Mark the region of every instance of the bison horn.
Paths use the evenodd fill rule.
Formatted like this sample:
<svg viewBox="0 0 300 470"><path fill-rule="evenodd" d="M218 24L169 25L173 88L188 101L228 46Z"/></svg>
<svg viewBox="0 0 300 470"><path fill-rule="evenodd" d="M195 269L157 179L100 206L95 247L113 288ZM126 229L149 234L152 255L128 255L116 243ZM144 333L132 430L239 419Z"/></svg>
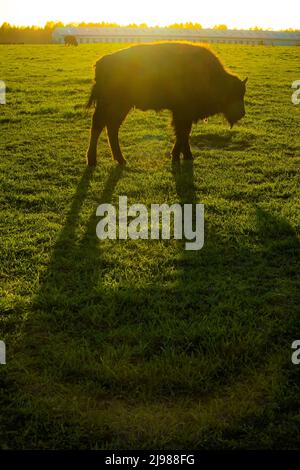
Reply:
<svg viewBox="0 0 300 470"><path fill-rule="evenodd" d="M243 80L243 84L246 84L248 80L248 77L247 77Z"/></svg>

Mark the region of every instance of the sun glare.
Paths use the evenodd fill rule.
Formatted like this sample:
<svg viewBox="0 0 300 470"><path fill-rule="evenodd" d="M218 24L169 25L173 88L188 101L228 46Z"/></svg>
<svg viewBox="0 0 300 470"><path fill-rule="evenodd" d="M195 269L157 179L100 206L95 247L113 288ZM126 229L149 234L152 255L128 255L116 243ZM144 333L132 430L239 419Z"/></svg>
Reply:
<svg viewBox="0 0 300 470"><path fill-rule="evenodd" d="M194 0L153 0L149 1L137 0L110 0L106 2L99 0L85 0L84 2L76 0L54 0L45 3L39 0L0 0L0 24L6 21L18 25L43 25L50 20L59 20L65 23L72 22L112 22L124 25L131 23L139 24L146 23L150 26L157 25L164 26L172 23L185 22L198 22L204 27L211 27L217 24L225 24L230 28L247 28L257 25L266 28L280 29L285 28L300 28L300 22L298 12L298 0L287 0L283 3L281 2L254 0L247 3L237 0L212 0L208 1Z"/></svg>

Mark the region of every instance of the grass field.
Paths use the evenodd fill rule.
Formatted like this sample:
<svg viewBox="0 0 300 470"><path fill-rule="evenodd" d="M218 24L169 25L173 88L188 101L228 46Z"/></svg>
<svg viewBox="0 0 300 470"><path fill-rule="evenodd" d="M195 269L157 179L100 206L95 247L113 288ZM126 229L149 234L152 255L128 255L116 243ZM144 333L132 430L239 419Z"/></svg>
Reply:
<svg viewBox="0 0 300 470"><path fill-rule="evenodd" d="M100 140L98 165L94 171L86 170L85 159L91 116L84 108L93 78L93 63L102 55L126 45L120 43L66 48L62 46L1 46L0 79L7 83L7 105L0 105L1 193L1 261L2 281L0 337L7 345L7 365L0 365L0 448L7 449L179 449L300 448L300 394L299 367L291 363L291 342L300 338L300 107L291 104L291 83L300 78L300 48L224 45L213 47L223 63L241 78L249 77L245 118L231 131L221 115L194 126L191 139L195 162L173 167L169 156L173 140L169 114L133 111L122 126L120 141L129 165L122 170L112 161L104 133ZM102 201L117 204L119 195L128 195L128 203L203 203L205 207L205 245L199 252L186 252L181 241L99 241L96 236L96 208Z"/></svg>

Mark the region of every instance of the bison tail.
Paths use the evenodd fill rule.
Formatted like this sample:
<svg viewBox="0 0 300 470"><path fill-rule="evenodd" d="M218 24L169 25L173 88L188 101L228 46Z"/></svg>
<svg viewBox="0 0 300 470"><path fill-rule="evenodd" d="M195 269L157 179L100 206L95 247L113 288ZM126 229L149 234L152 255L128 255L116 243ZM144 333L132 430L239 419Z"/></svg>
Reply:
<svg viewBox="0 0 300 470"><path fill-rule="evenodd" d="M92 88L90 96L88 101L86 105L86 108L89 108L96 104L98 99L96 91L96 84L94 84Z"/></svg>

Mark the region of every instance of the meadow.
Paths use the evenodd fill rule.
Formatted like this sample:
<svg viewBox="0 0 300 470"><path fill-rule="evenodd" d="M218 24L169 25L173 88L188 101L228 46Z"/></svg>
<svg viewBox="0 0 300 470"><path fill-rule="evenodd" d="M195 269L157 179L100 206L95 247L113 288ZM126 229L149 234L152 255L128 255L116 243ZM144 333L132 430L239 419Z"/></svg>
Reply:
<svg viewBox="0 0 300 470"><path fill-rule="evenodd" d="M291 104L291 83L300 78L300 48L226 45L211 46L223 63L243 80L247 75L246 117L231 130L220 115L193 126L191 145L195 161L172 165L170 155L173 139L169 113L132 111L120 130L120 142L129 165L120 169L112 160L104 132L99 143L97 168L90 170L84 164L92 112L84 110L94 75L93 65L99 57L126 44L95 44L69 48L59 45L0 45L0 77L7 85L7 105L0 105L1 251L1 296L0 339L7 343L7 365L0 365L0 449L294 449L300 447L300 395L299 366L291 364L291 343L300 337L300 106ZM181 240L99 240L96 236L96 207L105 202L117 205L119 195L128 195L128 203L203 203L205 207L205 244L200 251L186 251Z"/></svg>

